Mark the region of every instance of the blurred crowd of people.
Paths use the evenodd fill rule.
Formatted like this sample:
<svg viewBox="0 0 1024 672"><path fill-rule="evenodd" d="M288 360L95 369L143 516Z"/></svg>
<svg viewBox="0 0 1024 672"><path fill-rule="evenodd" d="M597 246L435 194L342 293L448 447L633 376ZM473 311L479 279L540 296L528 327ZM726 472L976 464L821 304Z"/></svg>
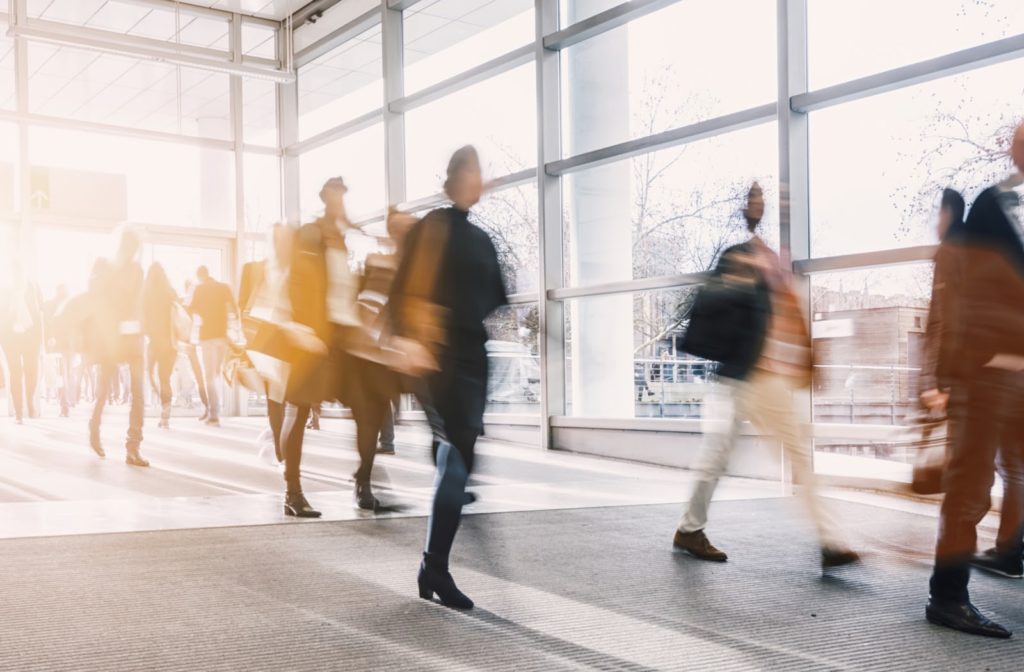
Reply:
<svg viewBox="0 0 1024 672"><path fill-rule="evenodd" d="M267 396L268 426L259 440L284 466L284 514L315 519L321 514L302 494L301 463L306 429L318 426L321 405L338 401L353 411L360 464L353 477L356 506L374 512L383 507L371 488L375 455L393 450L396 400L401 393L415 394L430 424L437 477L418 583L420 596L462 609L474 606L452 579L448 561L464 505L472 499L466 489L482 427L488 375L486 317L508 301L495 248L487 233L469 221L484 189L479 157L471 146L451 156L444 189L451 204L419 218L392 209L375 252L354 263L351 237L365 235L347 219L343 178L330 179L322 187L323 216L298 228L279 223L270 230L267 259L244 265L238 295L202 267L185 298L179 297L159 262L144 272L138 261L142 241L134 230L122 229L113 256L96 261L86 294L44 300L21 268L3 311L2 345L7 361L16 423L39 415L35 402L40 361L56 361L53 390L64 416L77 402L92 401L89 445L102 458L100 424L106 403L130 403L126 462L142 467L144 381L148 379L161 408L159 427L169 428L174 392L191 404L186 375L201 399L204 423L219 425L226 385L238 384ZM1009 638L1010 632L981 614L971 603L968 588L971 566L1009 577L1024 578L1024 300L1024 236L1019 199L1024 178L1024 124L1012 140L1013 175L978 194L968 212L962 195L948 188L943 194L920 399L924 411L949 423L941 468L943 501L926 617L932 623L975 634ZM752 184L743 210L750 239L724 251L692 306L682 350L717 364L717 382L705 402L702 448L694 463L695 483L673 539L675 549L701 560L725 562L729 556L711 543L707 533L711 500L746 420L779 439L817 532L823 570L860 561L844 536L844 527L817 489L808 427L795 402L810 384L813 353L798 282L758 233L766 202L760 185ZM977 554L977 525L988 511L996 469L1005 487L997 547Z"/></svg>

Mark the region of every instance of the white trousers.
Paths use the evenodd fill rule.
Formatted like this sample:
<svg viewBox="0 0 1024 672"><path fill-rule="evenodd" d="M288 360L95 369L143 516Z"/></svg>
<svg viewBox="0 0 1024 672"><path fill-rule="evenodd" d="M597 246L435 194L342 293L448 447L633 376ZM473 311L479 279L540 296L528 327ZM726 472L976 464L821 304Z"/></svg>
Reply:
<svg viewBox="0 0 1024 672"><path fill-rule="evenodd" d="M696 475L694 489L678 529L685 533L703 530L707 524L709 507L717 484L727 467L743 422L748 419L761 431L779 439L792 466L794 481L817 529L822 548L841 549L846 547L838 525L819 495L811 459L811 443L794 410L792 381L784 376L756 370L743 382L732 380L719 384L706 401L702 428L704 439L698 456L692 468Z"/></svg>

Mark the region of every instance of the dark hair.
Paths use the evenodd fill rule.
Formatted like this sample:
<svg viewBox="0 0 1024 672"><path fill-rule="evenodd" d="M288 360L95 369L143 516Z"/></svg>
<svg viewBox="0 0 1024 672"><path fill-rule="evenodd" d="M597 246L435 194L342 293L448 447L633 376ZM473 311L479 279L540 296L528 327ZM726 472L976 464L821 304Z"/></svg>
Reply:
<svg viewBox="0 0 1024 672"><path fill-rule="evenodd" d="M204 265L200 265L195 273L200 280L204 280L210 277L209 269Z"/></svg>
<svg viewBox="0 0 1024 672"><path fill-rule="evenodd" d="M452 191L459 173L466 169L471 169L480 170L480 162L477 150L471 145L466 145L457 150L452 156L447 167L447 178L444 184L443 189L446 195L450 198L452 197Z"/></svg>
<svg viewBox="0 0 1024 672"><path fill-rule="evenodd" d="M144 281L143 294L149 297L154 297L162 294L169 295L173 295L174 291L169 279L163 266L158 262L153 262L150 266Z"/></svg>
<svg viewBox="0 0 1024 672"><path fill-rule="evenodd" d="M763 189L755 180L748 191L746 204L743 210L743 215L749 231L753 233L761 221L760 217L756 219L752 218L749 212L750 201L757 196L763 198Z"/></svg>
<svg viewBox="0 0 1024 672"><path fill-rule="evenodd" d="M942 193L941 204L941 208L950 210L952 217L952 223L958 223L964 221L965 207L965 202L963 196L957 191L951 188L945 188Z"/></svg>
<svg viewBox="0 0 1024 672"><path fill-rule="evenodd" d="M339 190L343 193L347 193L348 189L342 177L332 177L327 180L323 186L319 194L319 197L322 202L326 204L328 191Z"/></svg>

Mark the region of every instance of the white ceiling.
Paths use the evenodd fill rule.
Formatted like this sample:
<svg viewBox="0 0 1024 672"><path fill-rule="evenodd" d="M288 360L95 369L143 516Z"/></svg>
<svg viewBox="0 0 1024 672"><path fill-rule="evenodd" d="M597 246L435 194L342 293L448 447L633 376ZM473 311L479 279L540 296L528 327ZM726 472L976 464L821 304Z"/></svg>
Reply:
<svg viewBox="0 0 1024 672"><path fill-rule="evenodd" d="M83 25L98 11L103 11L109 14L131 14L159 8L153 1L134 3L130 0L28 0L30 17L59 12L68 15L66 21ZM282 20L307 4L311 0L182 0L181 4L212 8L275 20ZM166 0L167 11L173 12L176 3L172 0ZM113 10L105 5L115 5Z"/></svg>

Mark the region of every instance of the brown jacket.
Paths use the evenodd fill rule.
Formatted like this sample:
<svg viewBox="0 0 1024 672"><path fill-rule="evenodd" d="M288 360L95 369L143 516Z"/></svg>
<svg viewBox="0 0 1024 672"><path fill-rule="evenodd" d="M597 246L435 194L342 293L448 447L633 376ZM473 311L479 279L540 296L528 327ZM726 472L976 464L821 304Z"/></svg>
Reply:
<svg viewBox="0 0 1024 672"><path fill-rule="evenodd" d="M1024 356L1024 248L1018 235L993 199L992 189L979 196L963 229L947 237L936 254L933 286L925 343L925 359L921 383L922 390L950 388L957 381L971 380L996 354Z"/></svg>

